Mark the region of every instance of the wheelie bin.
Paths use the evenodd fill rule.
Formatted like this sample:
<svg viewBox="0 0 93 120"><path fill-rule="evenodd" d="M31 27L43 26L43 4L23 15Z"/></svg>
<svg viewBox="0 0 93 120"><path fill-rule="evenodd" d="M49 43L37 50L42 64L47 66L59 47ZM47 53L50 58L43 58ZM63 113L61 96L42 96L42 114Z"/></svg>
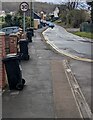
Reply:
<svg viewBox="0 0 93 120"><path fill-rule="evenodd" d="M19 52L21 60L29 60L28 45L28 41L25 39L20 39L18 43L19 43L19 50L20 48Z"/></svg>
<svg viewBox="0 0 93 120"><path fill-rule="evenodd" d="M3 59L3 63L4 62L7 75L9 87L10 90L22 90L24 86L25 82L25 81L22 77L22 70L19 63L19 57L17 55L11 54L9 54Z"/></svg>
<svg viewBox="0 0 93 120"><path fill-rule="evenodd" d="M32 32L32 36L34 36L34 28L32 27L31 26L29 30Z"/></svg>
<svg viewBox="0 0 93 120"><path fill-rule="evenodd" d="M32 32L30 28L28 28L27 31L27 38L29 42L32 42Z"/></svg>

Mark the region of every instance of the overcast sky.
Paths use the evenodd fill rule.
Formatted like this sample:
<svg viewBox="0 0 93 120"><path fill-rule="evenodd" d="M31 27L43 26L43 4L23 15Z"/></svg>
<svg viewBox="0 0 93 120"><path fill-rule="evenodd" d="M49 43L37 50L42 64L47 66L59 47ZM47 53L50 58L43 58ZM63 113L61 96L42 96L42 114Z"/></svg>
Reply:
<svg viewBox="0 0 93 120"><path fill-rule="evenodd" d="M82 2L89 1L87 2L91 1L89 2L93 1L93 0L32 0L34 2L35 1L36 2L37 1L42 2L46 2L59 3L70 1L73 2L77 1L81 2L84 1ZM23 1L27 2L31 2L31 0L4 0L0 0L2 2L25 2Z"/></svg>
<svg viewBox="0 0 93 120"><path fill-rule="evenodd" d="M59 3L60 1L60 3L64 1L67 1L65 0L37 0L35 1L46 2Z"/></svg>
<svg viewBox="0 0 93 120"><path fill-rule="evenodd" d="M82 2L91 1L93 0L37 0L35 1L45 2L49 2L56 3L60 3L68 1L73 1L71 2L77 1L81 2L84 1Z"/></svg>

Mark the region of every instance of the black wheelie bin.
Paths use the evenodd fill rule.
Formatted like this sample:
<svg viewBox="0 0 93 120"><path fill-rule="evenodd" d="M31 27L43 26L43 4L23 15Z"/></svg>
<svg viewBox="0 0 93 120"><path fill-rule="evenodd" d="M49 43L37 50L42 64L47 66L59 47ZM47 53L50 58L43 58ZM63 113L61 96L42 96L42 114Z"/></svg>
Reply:
<svg viewBox="0 0 93 120"><path fill-rule="evenodd" d="M32 32L29 27L27 30L27 38L29 42L32 42Z"/></svg>
<svg viewBox="0 0 93 120"><path fill-rule="evenodd" d="M34 28L32 27L28 28L27 27L27 31L30 31L32 36L34 36Z"/></svg>
<svg viewBox="0 0 93 120"><path fill-rule="evenodd" d="M8 54L3 60L3 61L5 65L7 75L9 87L10 90L22 90L24 86L25 82L25 81L22 77L22 70L19 63L19 57L16 55L12 54Z"/></svg>
<svg viewBox="0 0 93 120"><path fill-rule="evenodd" d="M19 40L19 44L20 54L19 52L21 60L29 60L28 45L28 41L25 39L21 39Z"/></svg>

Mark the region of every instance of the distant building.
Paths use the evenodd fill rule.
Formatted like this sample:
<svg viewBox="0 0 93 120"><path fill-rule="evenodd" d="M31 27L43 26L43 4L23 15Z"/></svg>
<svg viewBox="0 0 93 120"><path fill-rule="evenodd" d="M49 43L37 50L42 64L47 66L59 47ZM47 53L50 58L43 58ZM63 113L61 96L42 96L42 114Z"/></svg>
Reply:
<svg viewBox="0 0 93 120"><path fill-rule="evenodd" d="M33 12L34 22L34 29L38 29L40 25L41 17L39 16L40 15L35 12Z"/></svg>
<svg viewBox="0 0 93 120"><path fill-rule="evenodd" d="M59 12L60 12L58 7L56 7L54 11L51 13L49 13L50 19L53 20L57 20L59 16Z"/></svg>
<svg viewBox="0 0 93 120"><path fill-rule="evenodd" d="M59 8L57 6L53 12L54 16L54 18L58 18L59 16Z"/></svg>
<svg viewBox="0 0 93 120"><path fill-rule="evenodd" d="M46 15L42 10L40 13L41 19L46 20Z"/></svg>
<svg viewBox="0 0 93 120"><path fill-rule="evenodd" d="M0 11L0 17L5 17L6 15L5 11Z"/></svg>
<svg viewBox="0 0 93 120"><path fill-rule="evenodd" d="M33 12L34 19L38 19L41 20L41 16L35 12Z"/></svg>
<svg viewBox="0 0 93 120"><path fill-rule="evenodd" d="M9 14L13 16L14 16L16 12L12 12L12 10Z"/></svg>
<svg viewBox="0 0 93 120"><path fill-rule="evenodd" d="M52 19L52 21L54 17L54 13L49 13L50 19Z"/></svg>

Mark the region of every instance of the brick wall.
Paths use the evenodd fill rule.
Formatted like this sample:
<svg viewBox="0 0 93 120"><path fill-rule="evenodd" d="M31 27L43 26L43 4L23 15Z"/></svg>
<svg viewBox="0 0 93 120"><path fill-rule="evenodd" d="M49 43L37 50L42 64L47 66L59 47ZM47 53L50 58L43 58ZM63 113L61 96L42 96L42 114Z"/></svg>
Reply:
<svg viewBox="0 0 93 120"><path fill-rule="evenodd" d="M18 38L16 34L11 34L9 37L9 43L10 49L10 53L17 53L17 44Z"/></svg>
<svg viewBox="0 0 93 120"><path fill-rule="evenodd" d="M5 76L5 70L4 65L2 61L2 60L5 56L5 37L4 33L0 32L0 88L4 87L6 83L5 80L6 76L5 78L6 74Z"/></svg>

